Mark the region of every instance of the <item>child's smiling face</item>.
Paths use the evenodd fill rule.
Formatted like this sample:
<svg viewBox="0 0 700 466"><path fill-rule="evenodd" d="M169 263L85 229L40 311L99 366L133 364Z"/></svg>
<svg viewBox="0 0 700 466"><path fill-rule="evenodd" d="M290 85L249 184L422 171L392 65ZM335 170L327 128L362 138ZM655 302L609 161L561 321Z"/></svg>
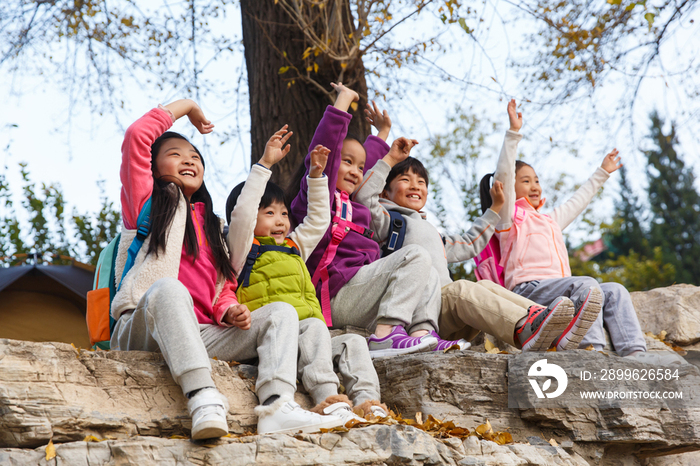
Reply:
<svg viewBox="0 0 700 466"><path fill-rule="evenodd" d="M407 172L397 176L389 183L389 188L383 191L382 196L400 206L412 209L416 211L421 211L427 202L427 182L422 176L418 175L410 169Z"/></svg>
<svg viewBox="0 0 700 466"><path fill-rule="evenodd" d="M527 198L531 205L536 208L540 206L542 190L537 175L532 167L525 165L520 168L516 173L515 188L516 199Z"/></svg>
<svg viewBox="0 0 700 466"><path fill-rule="evenodd" d="M189 199L201 186L203 182L204 167L202 163L201 157L192 144L183 139L177 138L171 138L164 140L155 159L155 174L157 178L164 178L165 181L176 181L183 190L184 195Z"/></svg>
<svg viewBox="0 0 700 466"><path fill-rule="evenodd" d="M338 170L338 175L336 183L336 188L350 194L362 183L364 167L366 159L366 153L364 147L357 141L353 139L346 139L343 143L341 151L341 163Z"/></svg>
<svg viewBox="0 0 700 466"><path fill-rule="evenodd" d="M290 222L287 207L282 203L278 202L274 202L266 207L259 208L257 218L257 222L254 231L254 236L265 236L272 237L278 245L283 244L290 228Z"/></svg>

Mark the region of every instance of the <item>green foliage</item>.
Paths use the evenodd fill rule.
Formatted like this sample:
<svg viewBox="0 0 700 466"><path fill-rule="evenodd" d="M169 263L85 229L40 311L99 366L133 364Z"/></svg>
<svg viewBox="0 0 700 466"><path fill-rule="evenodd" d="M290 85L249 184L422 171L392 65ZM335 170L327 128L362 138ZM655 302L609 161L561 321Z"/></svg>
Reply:
<svg viewBox="0 0 700 466"><path fill-rule="evenodd" d="M648 160L647 174L649 185L649 202L651 210L651 222L649 234L649 243L654 247L661 247L664 261L674 265L677 272L676 281L681 283L700 284L700 263L697 259L700 255L700 195L694 188L695 176L692 169L688 169L674 147L677 143L675 129L672 125L669 134L663 133L663 122L655 111L651 116L651 126L650 137L655 147L644 152Z"/></svg>
<svg viewBox="0 0 700 466"><path fill-rule="evenodd" d="M11 191L6 175L0 175L0 266L18 265L34 255L39 262L57 264L68 264L75 259L95 266L101 250L116 236L120 215L105 196L103 182L99 182L102 204L100 211L94 215L88 213L81 215L75 212L69 222L65 215L65 201L59 184L42 184L39 189L31 180L26 163L19 163L23 183L22 190L21 211L16 210ZM75 233L69 236L69 231Z"/></svg>
<svg viewBox="0 0 700 466"><path fill-rule="evenodd" d="M642 291L672 285L675 281L676 269L672 264L664 263L661 247L657 247L653 249L653 257L650 259L632 250L626 255L618 255L608 254L606 259L598 262L594 261L582 261L574 256L570 258L571 271L573 276L591 276L602 282L616 282L621 284L630 291Z"/></svg>

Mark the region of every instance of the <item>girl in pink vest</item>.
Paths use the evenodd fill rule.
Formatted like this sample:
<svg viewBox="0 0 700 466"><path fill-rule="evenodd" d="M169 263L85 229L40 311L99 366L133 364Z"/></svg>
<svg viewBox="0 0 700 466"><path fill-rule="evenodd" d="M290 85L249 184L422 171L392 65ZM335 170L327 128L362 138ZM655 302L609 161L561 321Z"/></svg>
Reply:
<svg viewBox="0 0 700 466"><path fill-rule="evenodd" d="M506 288L537 303L545 303L557 296L570 296L576 307L576 315L582 314L577 329L570 333L571 338L560 338L555 342L558 349L584 348L592 345L597 350L602 350L606 343L603 327L607 328L614 348L618 354L651 363L681 363L680 358L669 354L652 356L646 353L646 344L628 291L618 283L599 283L592 277L572 276L562 231L583 211L610 175L622 166L616 149L606 155L601 165L568 201L547 214L540 212L545 203L537 175L529 164L516 160L517 144L523 136L518 132L522 125L522 115L516 111L516 103L512 99L508 105L510 124L494 177L503 183L506 201L501 211L501 222L495 227L500 243ZM482 179L482 207L490 204L488 188L490 174Z"/></svg>

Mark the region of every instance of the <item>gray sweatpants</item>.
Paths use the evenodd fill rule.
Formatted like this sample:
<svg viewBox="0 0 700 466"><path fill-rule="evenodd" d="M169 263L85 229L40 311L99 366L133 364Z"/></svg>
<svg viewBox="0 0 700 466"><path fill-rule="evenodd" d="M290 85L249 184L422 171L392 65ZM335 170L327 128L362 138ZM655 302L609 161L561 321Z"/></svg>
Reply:
<svg viewBox="0 0 700 466"><path fill-rule="evenodd" d="M615 351L622 356L638 351L646 351L646 342L628 291L621 285L613 282L599 284L593 277L577 276L563 278L536 280L519 284L512 291L542 305L547 305L558 296L567 296L575 303L593 285L601 290L603 297L602 310L582 341L579 347L584 348L592 345L597 350L602 350L606 342L603 326L607 328Z"/></svg>
<svg viewBox="0 0 700 466"><path fill-rule="evenodd" d="M360 335L348 333L331 338L333 362L341 376L343 385L347 395L356 407L366 401L374 400L381 401L378 377L370 356L367 341Z"/></svg>
<svg viewBox="0 0 700 466"><path fill-rule="evenodd" d="M115 350L129 350L160 351L169 367L174 378L185 394L196 389L215 386L211 376L210 356L226 361L259 358L258 375L256 382L256 393L261 402L273 395L293 395L296 390L296 370L299 329L298 315L294 307L286 303L274 303L261 307L251 314L251 328L247 330L199 324L195 315L191 295L178 279L164 278L153 284L140 300L135 310L122 315L115 325L110 346Z"/></svg>
<svg viewBox="0 0 700 466"><path fill-rule="evenodd" d="M333 369L332 348L332 342L329 331L325 323L320 319L311 317L299 321L299 345L297 370L299 379L316 404L323 402L328 396L338 395L339 381ZM368 345L363 340L365 347ZM252 313L258 313L258 309Z"/></svg>
<svg viewBox="0 0 700 466"><path fill-rule="evenodd" d="M438 330L438 319L441 303L441 293L438 275L431 263L431 258L425 249L417 245L407 245L392 254L360 268L353 278L345 284L331 301L333 328L341 328L349 325L365 328L373 331L377 324L397 325L405 327L408 333L420 330Z"/></svg>

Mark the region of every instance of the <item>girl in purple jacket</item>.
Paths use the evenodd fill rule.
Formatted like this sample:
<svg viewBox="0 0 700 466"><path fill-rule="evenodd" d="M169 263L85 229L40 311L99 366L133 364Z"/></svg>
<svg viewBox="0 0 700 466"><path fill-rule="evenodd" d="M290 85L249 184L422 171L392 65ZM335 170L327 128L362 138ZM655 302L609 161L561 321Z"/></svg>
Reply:
<svg viewBox="0 0 700 466"><path fill-rule="evenodd" d="M415 245L407 246L382 259L380 249L369 228L371 216L367 208L348 198L362 184L365 164L372 165L390 150L408 152L416 142L400 137L390 148L380 137L368 136L364 146L358 139L346 134L351 117L347 111L352 102L359 100L358 93L340 84L330 83L338 93L334 106L328 107L314 135L310 148L320 144L331 149L324 173L329 179L329 184L332 223L325 235L307 261L327 324L335 329L350 325L374 330L368 341L371 357L378 357L433 350L442 350L454 345L467 348L466 340L446 341L439 338L437 322L441 303L439 279L428 254L422 247ZM306 176L302 177L299 192L292 202L292 219L300 224L308 212ZM389 116L382 117L374 113L378 120L390 125ZM381 135L388 135L388 128L377 125ZM304 162L307 174L310 161L308 154Z"/></svg>

